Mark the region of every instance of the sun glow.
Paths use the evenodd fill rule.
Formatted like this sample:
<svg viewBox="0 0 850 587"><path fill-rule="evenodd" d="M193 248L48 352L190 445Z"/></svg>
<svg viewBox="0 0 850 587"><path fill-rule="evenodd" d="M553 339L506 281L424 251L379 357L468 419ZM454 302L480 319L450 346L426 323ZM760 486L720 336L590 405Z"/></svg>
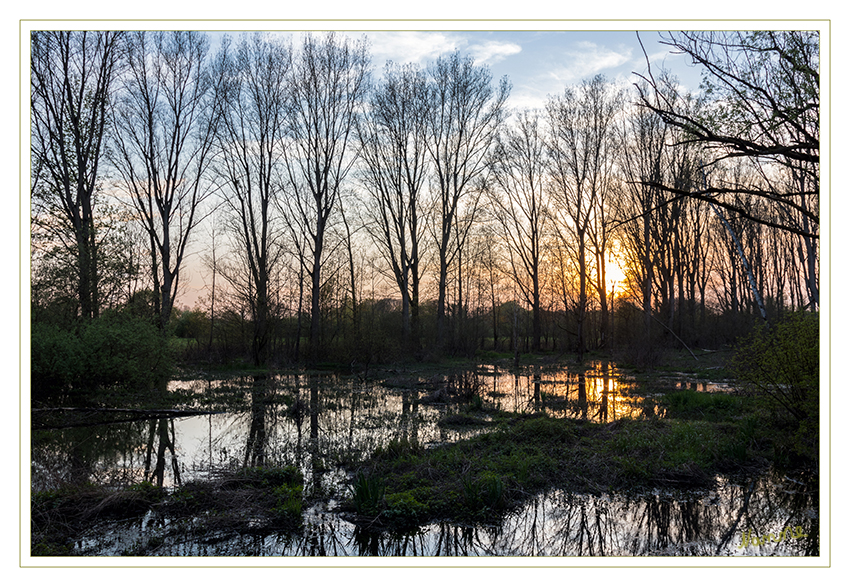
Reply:
<svg viewBox="0 0 850 587"><path fill-rule="evenodd" d="M624 263L621 259L613 255L609 255L605 265L606 287L607 291L619 294L626 290L626 276L623 267Z"/></svg>

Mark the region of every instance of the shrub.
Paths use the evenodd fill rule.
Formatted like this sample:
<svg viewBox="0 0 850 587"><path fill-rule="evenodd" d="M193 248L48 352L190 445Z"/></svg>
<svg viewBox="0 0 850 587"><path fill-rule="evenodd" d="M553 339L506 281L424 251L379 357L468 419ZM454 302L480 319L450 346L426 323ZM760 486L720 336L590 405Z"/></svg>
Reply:
<svg viewBox="0 0 850 587"><path fill-rule="evenodd" d="M405 491L386 495L386 503L387 509L382 512L382 516L389 522L397 527L410 527L417 526L427 515L428 511L428 507L417 499L414 491Z"/></svg>
<svg viewBox="0 0 850 587"><path fill-rule="evenodd" d="M171 357L165 340L156 327L144 319L120 313L111 313L91 322L82 332L81 341L86 353L86 379L100 388L117 385L133 389L139 389L153 385L157 380L166 377L171 368Z"/></svg>
<svg viewBox="0 0 850 587"><path fill-rule="evenodd" d="M84 363L84 350L78 338L73 332L67 331L55 325L34 323L32 327L31 338L31 375L32 389L35 394L62 389L78 385L83 374L82 367Z"/></svg>
<svg viewBox="0 0 850 587"><path fill-rule="evenodd" d="M770 398L800 422L817 422L819 383L819 313L799 311L788 315L785 319L771 327L761 325L739 343L734 362L734 367L737 377L751 389Z"/></svg>
<svg viewBox="0 0 850 587"><path fill-rule="evenodd" d="M157 382L168 377L172 364L168 347L158 329L148 321L128 313L110 312L94 320L78 325L74 331L49 324L33 323L31 339L31 368L33 393L42 394L118 386L130 389L150 388Z"/></svg>

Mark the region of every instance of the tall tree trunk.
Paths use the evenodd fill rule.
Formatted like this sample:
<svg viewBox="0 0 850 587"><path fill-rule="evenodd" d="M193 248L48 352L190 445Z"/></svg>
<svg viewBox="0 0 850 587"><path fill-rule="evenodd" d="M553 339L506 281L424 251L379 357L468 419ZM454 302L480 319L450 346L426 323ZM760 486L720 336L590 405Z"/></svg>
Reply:
<svg viewBox="0 0 850 587"><path fill-rule="evenodd" d="M310 337L309 361L314 364L320 359L321 335L321 280L320 271L323 246L323 227L321 227L322 221L321 216L318 220L320 227L317 231L317 235L314 241L313 269L310 273L312 281Z"/></svg>
<svg viewBox="0 0 850 587"><path fill-rule="evenodd" d="M585 338L585 323L587 303L587 272L585 251L584 232L579 230L578 235L578 252L579 274L579 300L576 314L577 316L577 354L579 362L583 361L586 343Z"/></svg>

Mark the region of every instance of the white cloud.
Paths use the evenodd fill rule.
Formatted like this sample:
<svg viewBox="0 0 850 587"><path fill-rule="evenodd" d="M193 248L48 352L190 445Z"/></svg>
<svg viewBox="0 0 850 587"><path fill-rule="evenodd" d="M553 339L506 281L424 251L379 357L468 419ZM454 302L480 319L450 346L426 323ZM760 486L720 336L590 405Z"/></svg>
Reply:
<svg viewBox="0 0 850 587"><path fill-rule="evenodd" d="M512 55L518 54L522 51L522 47L515 43L495 41L490 41L483 43L476 43L469 46L467 50L473 58L476 64L492 64L497 63Z"/></svg>
<svg viewBox="0 0 850 587"><path fill-rule="evenodd" d="M612 48L598 45L587 41L583 41L573 45L573 47L564 51L559 58L564 61L564 66L553 68L548 76L554 78L561 84L576 83L582 80L626 64L632 59L632 49L627 47Z"/></svg>
<svg viewBox="0 0 850 587"><path fill-rule="evenodd" d="M516 43L496 40L477 42L461 33L441 32L409 31L411 32L391 32L369 33L373 63L379 70L390 59L397 63L416 63L423 66L441 56L458 50L471 56L478 65L492 65L521 52L523 47Z"/></svg>
<svg viewBox="0 0 850 587"><path fill-rule="evenodd" d="M368 35L371 41L371 51L373 59L373 64L377 70L382 69L387 60L392 60L397 63L416 63L423 66L440 55L458 48L464 44L462 37L448 33L434 32L410 31L412 32L390 32L372 33Z"/></svg>

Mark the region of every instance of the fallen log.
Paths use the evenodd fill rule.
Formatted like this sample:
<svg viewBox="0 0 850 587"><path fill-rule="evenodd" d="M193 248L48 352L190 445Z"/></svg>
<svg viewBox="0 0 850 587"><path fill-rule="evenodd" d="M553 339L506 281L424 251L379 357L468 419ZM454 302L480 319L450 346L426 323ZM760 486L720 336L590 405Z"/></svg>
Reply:
<svg viewBox="0 0 850 587"><path fill-rule="evenodd" d="M159 418L173 418L226 413L222 411L176 409L143 409L121 408L69 407L57 407L55 408L33 408L31 412L33 417L32 429L50 429L130 422ZM69 417L77 417L77 421L53 422L43 422L52 417L64 418ZM106 419L97 418L98 415L113 416ZM35 422L36 419L42 419L40 423ZM79 420L84 417L84 421Z"/></svg>

